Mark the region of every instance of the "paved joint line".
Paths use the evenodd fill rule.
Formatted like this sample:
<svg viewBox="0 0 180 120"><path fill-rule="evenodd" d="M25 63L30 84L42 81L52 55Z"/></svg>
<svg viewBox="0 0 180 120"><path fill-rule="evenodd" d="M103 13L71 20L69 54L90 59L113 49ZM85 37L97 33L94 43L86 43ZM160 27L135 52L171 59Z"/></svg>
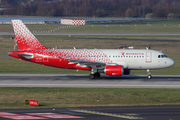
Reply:
<svg viewBox="0 0 180 120"><path fill-rule="evenodd" d="M123 115L108 113L98 112L94 111L80 110L70 110L72 111L84 113L88 113L92 114L103 115L107 116L116 117L128 119L145 119L141 117L137 117L131 116Z"/></svg>

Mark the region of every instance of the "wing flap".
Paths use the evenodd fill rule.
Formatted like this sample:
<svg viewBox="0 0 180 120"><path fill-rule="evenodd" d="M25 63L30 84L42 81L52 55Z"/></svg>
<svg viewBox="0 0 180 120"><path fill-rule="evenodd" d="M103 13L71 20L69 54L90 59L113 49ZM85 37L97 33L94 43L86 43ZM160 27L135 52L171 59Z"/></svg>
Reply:
<svg viewBox="0 0 180 120"><path fill-rule="evenodd" d="M63 60L67 60L71 62L68 64L73 64L78 63L80 65L84 65L88 66L95 65L106 65L106 63L93 61L82 60L70 59L69 60L68 58Z"/></svg>
<svg viewBox="0 0 180 120"><path fill-rule="evenodd" d="M118 65L115 63L108 63L93 61L82 60L72 59L67 58L63 60L68 60L69 62L69 64L76 64L77 63L76 67L77 66L82 66L96 69L100 69L105 68L106 65Z"/></svg>

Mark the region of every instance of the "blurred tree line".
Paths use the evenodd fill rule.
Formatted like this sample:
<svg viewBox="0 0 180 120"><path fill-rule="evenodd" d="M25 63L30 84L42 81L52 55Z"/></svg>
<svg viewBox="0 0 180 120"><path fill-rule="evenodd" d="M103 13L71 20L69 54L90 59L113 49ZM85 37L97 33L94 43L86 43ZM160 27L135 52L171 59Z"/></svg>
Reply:
<svg viewBox="0 0 180 120"><path fill-rule="evenodd" d="M180 16L180 0L0 0L0 15L15 15L36 16L52 16L71 17L158 17L179 18Z"/></svg>

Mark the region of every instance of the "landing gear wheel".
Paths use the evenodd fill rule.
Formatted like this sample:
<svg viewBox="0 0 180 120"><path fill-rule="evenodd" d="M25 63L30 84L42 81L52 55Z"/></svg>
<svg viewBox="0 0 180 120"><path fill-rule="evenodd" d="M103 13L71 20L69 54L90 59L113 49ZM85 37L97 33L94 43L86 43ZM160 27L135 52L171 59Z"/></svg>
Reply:
<svg viewBox="0 0 180 120"><path fill-rule="evenodd" d="M90 74L89 77L89 79L95 79L95 75L94 74Z"/></svg>
<svg viewBox="0 0 180 120"><path fill-rule="evenodd" d="M150 79L152 78L150 71L150 69L147 69L147 74L148 74L147 78Z"/></svg>
<svg viewBox="0 0 180 120"><path fill-rule="evenodd" d="M147 78L150 79L153 77L150 75L148 75Z"/></svg>
<svg viewBox="0 0 180 120"><path fill-rule="evenodd" d="M96 78L99 78L101 76L99 72L97 72L94 74Z"/></svg>

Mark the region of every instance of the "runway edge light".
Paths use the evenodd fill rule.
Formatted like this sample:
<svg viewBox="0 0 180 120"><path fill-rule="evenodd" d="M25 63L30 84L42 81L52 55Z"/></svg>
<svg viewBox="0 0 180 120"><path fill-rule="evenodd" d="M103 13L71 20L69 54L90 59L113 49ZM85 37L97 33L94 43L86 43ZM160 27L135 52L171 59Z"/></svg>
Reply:
<svg viewBox="0 0 180 120"><path fill-rule="evenodd" d="M35 106L39 106L39 102L36 100L25 100L25 104L28 105Z"/></svg>

